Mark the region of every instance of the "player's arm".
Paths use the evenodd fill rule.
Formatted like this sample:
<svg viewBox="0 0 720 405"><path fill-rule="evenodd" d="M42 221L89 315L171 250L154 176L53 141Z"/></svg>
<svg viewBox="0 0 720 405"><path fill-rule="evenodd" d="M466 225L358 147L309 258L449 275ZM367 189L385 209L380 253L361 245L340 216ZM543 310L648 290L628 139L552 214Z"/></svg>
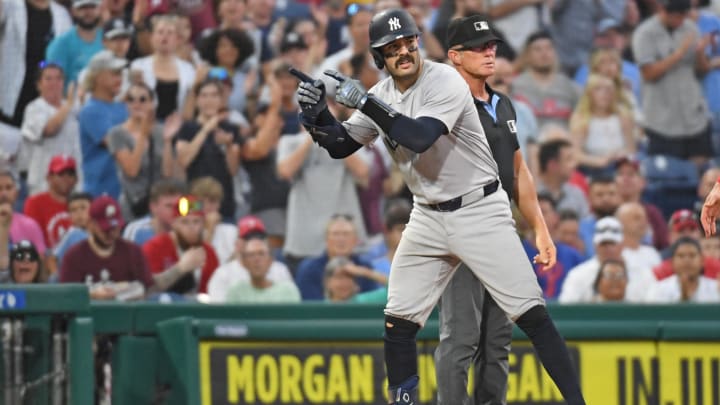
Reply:
<svg viewBox="0 0 720 405"><path fill-rule="evenodd" d="M296 76L300 81L297 92L297 100L301 108L300 121L310 134L315 142L328 151L331 157L338 159L348 157L363 146L350 137L346 129L332 114L327 108L325 86L321 79L316 80L291 67L290 73Z"/></svg>
<svg viewBox="0 0 720 405"><path fill-rule="evenodd" d="M357 109L370 118L393 140L399 144L417 153L421 153L427 150L440 136L448 133L448 129L443 122L435 118L423 116L414 119L401 114L372 94L368 94L359 82L351 79L333 70L326 70L325 74L332 77L339 82L336 94L336 99L339 103L351 108Z"/></svg>
<svg viewBox="0 0 720 405"><path fill-rule="evenodd" d="M556 261L556 248L553 242L541 211L537 197L537 192L532 175L524 160L520 150L516 149L514 156L514 176L516 179L514 186L514 193L516 202L521 213L531 226L535 234L536 242L536 246L539 252L533 262L544 265L544 269L548 269L554 266Z"/></svg>

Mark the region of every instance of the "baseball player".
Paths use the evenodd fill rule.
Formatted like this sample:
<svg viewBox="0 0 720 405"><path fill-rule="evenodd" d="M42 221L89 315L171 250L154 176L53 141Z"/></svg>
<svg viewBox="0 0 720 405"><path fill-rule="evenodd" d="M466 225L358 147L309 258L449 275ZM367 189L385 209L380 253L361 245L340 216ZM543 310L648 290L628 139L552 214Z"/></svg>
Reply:
<svg viewBox="0 0 720 405"><path fill-rule="evenodd" d="M512 335L512 323L471 271L463 264L455 272L441 299L440 312L440 342L435 352L438 393L438 405L473 404L495 405L506 403L507 382L509 367L508 360ZM536 235L536 244L540 253L535 258L535 263L543 263L546 269L555 265L556 250L540 210L532 177L520 151L515 125L516 115L510 99L505 95L493 90L485 81L495 72L494 62L499 38L494 35L487 21L478 15L453 20L448 27L448 58L468 84L487 139L498 167L502 186L507 195L516 201L521 212L532 226ZM471 358L475 366L475 383L471 401L467 394L467 371Z"/></svg>
<svg viewBox="0 0 720 405"><path fill-rule="evenodd" d="M457 71L450 66L421 59L418 50L418 30L411 15L402 9L389 9L374 15L370 25L371 49L377 68L387 67L390 77L379 82L368 93L359 83L331 70L324 73L337 79L336 101L356 111L344 122L338 122L327 109L323 82L305 77L297 90L302 122L316 142L336 158L345 158L381 135L414 197L413 210L392 264L388 288L388 301L385 311L385 355L391 405L414 405L418 380L416 334L427 319L460 261L464 262L483 283L500 307L530 338L544 365L569 404L585 404L566 346L547 313L540 288L513 226L507 194L499 186L497 166L493 159L467 85Z"/></svg>

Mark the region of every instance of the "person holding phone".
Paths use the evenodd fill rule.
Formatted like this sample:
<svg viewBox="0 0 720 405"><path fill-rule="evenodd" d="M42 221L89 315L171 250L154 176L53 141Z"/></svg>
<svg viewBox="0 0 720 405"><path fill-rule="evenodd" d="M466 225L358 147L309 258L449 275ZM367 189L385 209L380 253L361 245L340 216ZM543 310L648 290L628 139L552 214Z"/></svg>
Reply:
<svg viewBox="0 0 720 405"><path fill-rule="evenodd" d="M186 172L188 182L200 177L210 176L218 180L223 185L224 194L220 209L224 220L234 220L236 204L234 200L233 177L239 168L242 139L239 135L238 127L227 121L227 111L223 97L223 87L222 82L210 79L198 84L194 90L196 115L193 120L185 121L176 135L176 151L178 162Z"/></svg>

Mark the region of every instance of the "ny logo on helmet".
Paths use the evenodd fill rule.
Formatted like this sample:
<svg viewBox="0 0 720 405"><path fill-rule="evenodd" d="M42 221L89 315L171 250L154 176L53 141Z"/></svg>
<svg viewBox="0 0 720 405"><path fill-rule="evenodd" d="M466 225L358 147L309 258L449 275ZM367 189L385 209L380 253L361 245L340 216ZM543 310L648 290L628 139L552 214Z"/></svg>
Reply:
<svg viewBox="0 0 720 405"><path fill-rule="evenodd" d="M388 20L389 28L392 31L402 28L398 17L393 17Z"/></svg>

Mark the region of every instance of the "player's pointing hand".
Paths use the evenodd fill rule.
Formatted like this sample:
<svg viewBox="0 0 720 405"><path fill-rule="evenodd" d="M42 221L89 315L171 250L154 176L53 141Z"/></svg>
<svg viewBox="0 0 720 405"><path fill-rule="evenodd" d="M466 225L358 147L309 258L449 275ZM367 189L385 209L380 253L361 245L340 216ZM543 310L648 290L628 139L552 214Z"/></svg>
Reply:
<svg viewBox="0 0 720 405"><path fill-rule="evenodd" d="M318 116L327 106L325 96L325 86L322 80L317 80L298 70L290 68L289 72L295 76L300 80L296 94L296 98L301 108L303 116L311 123L316 122Z"/></svg>
<svg viewBox="0 0 720 405"><path fill-rule="evenodd" d="M338 83L337 90L335 95L336 101L345 106L356 109L362 108L366 100L367 92L360 82L357 80L352 79L334 70L325 70L324 74L335 79Z"/></svg>

